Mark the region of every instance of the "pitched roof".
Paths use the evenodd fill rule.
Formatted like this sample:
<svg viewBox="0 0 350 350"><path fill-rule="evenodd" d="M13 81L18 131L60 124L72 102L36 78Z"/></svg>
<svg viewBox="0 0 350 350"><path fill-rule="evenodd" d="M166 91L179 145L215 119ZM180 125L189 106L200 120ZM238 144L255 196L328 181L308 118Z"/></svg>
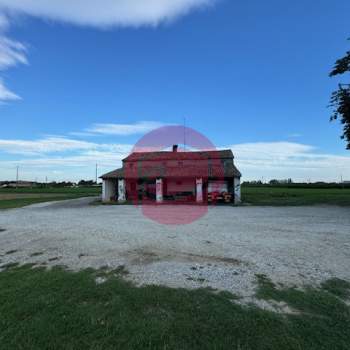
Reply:
<svg viewBox="0 0 350 350"><path fill-rule="evenodd" d="M201 177L208 178L213 177L217 178L232 177L241 177L241 174L234 164L230 162L229 164L220 165L218 164L206 167L199 167L191 165L189 166L174 167L154 166L144 166L140 168L127 169L127 171L123 168L117 169L100 177L103 179L116 179L120 178L137 179L165 177L170 178L193 177Z"/></svg>
<svg viewBox="0 0 350 350"><path fill-rule="evenodd" d="M213 151L194 151L184 152L180 151L176 152L169 151L151 152L135 152L131 154L122 161L127 162L137 162L141 161L140 165L128 168L126 163L125 167L117 169L101 176L102 179L110 179L127 178L136 179L162 177L202 177L206 178L215 177L241 177L241 174L235 166L233 162L233 154L231 150L217 150ZM192 163L188 165L175 166L163 165L160 163L153 164L148 162L141 163L148 160L156 161L179 160L208 160L208 163L202 165ZM217 160L212 163L211 160ZM227 159L231 161L224 161Z"/></svg>
<svg viewBox="0 0 350 350"><path fill-rule="evenodd" d="M212 151L179 151L175 152L171 151L144 152L134 152L124 159L122 161L128 161L151 160L161 160L159 161L167 160L192 160L215 159L233 159L233 155L232 150L216 150Z"/></svg>
<svg viewBox="0 0 350 350"><path fill-rule="evenodd" d="M119 168L119 169L114 170L101 176L100 177L100 178L105 179L113 179L122 178L124 177L124 173L123 168Z"/></svg>

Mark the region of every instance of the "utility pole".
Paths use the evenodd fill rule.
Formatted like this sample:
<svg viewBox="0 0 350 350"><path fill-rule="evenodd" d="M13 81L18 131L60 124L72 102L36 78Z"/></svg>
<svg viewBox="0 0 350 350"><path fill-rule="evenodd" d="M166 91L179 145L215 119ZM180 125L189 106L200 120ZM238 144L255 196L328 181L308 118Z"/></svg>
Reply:
<svg viewBox="0 0 350 350"><path fill-rule="evenodd" d="M19 166L17 166L16 169L16 190L18 187L19 173Z"/></svg>
<svg viewBox="0 0 350 350"><path fill-rule="evenodd" d="M98 172L98 165L96 162L96 166L95 181L95 182L97 186L98 174L97 176Z"/></svg>

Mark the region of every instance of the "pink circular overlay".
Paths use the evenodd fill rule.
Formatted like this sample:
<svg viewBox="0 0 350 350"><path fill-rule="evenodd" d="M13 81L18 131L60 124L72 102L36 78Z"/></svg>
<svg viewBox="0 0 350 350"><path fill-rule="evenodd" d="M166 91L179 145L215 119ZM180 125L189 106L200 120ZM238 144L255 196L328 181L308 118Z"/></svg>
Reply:
<svg viewBox="0 0 350 350"><path fill-rule="evenodd" d="M135 145L132 150L133 166L124 164L125 170L124 174L126 182L134 183L130 196L133 204L140 207L144 216L161 224L172 225L180 225L189 224L203 217L208 211L208 203L206 199L206 191L203 191L203 202L197 203L195 197L190 200L167 200L167 193L171 191L170 186L176 184L183 186L182 181L193 182L192 186L196 186L196 178L202 179L203 183L207 183L210 174L209 167L223 167L221 160L209 159L205 151L216 151L214 144L205 136L191 128L180 126L165 126L156 129L143 136ZM139 192L140 183L154 194L157 186L162 186L162 190L165 197L161 203L156 203L155 198L143 197ZM176 150L172 150L174 145L184 145Z"/></svg>

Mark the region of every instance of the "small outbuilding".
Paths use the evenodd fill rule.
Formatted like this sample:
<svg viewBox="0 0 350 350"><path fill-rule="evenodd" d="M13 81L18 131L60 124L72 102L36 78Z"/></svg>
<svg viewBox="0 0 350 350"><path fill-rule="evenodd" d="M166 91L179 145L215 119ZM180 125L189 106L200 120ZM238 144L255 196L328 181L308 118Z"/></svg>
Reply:
<svg viewBox="0 0 350 350"><path fill-rule="evenodd" d="M240 180L241 174L234 164L234 157L231 150L200 151L179 151L175 144L172 151L142 152L136 152L123 159L123 166L102 176L103 183L102 200L106 202L116 201L123 202L127 200L140 201L153 201L158 203L171 202L195 202L199 203L220 201L225 202L239 203L241 199Z"/></svg>

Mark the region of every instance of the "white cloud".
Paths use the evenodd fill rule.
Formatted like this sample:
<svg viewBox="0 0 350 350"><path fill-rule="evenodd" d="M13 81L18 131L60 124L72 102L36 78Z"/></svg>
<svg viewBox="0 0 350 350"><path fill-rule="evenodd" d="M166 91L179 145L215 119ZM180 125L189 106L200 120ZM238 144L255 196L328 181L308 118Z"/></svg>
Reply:
<svg viewBox="0 0 350 350"><path fill-rule="evenodd" d="M151 131L165 125L158 122L150 121L141 121L133 124L95 124L91 127L85 130L87 133L87 135L92 135L96 134L105 135L118 135L123 136L137 134L143 134Z"/></svg>
<svg viewBox="0 0 350 350"><path fill-rule="evenodd" d="M95 150L81 152L77 155L63 155L52 157L44 157L14 160L0 160L0 180L10 180L15 178L15 170L18 165L20 169L20 179L25 180L33 180L44 181L47 175L50 181L77 181L81 179L93 179L95 175L95 165L98 164L98 174L101 175L115 169L120 167L122 163L122 159L126 157L130 151L131 146L127 145L118 145L118 147L110 145L110 150L101 151Z"/></svg>
<svg viewBox="0 0 350 350"><path fill-rule="evenodd" d="M192 10L213 4L217 0L48 0L0 0L0 6L5 10L42 18L70 23L77 25L84 25L104 28L116 26L127 26L156 25L162 22L172 20L178 17L186 14Z"/></svg>
<svg viewBox="0 0 350 350"><path fill-rule="evenodd" d="M83 152L78 155L73 156L71 155L66 156L46 157L30 159L23 159L15 161L6 161L0 162L0 164L5 164L8 166L13 166L18 165L30 168L38 168L67 167L79 167L92 166L97 163L103 166L108 166L117 168L121 163L122 159L127 156L127 153L121 153L106 151L105 152L99 151L94 152Z"/></svg>
<svg viewBox="0 0 350 350"><path fill-rule="evenodd" d="M83 178L88 179L94 178L94 173L92 170L97 162L100 175L121 166L121 160L129 154L133 145L125 144L116 144L96 143L77 140L61 137L48 136L44 138L36 140L0 140L0 180L14 179L15 170L18 165L20 168L20 178L24 180L33 180L44 181L46 175L51 180L61 181L66 180L72 180L76 181ZM18 157L11 156L9 161L6 156L1 160L1 153L10 154L18 154Z"/></svg>
<svg viewBox="0 0 350 350"><path fill-rule="evenodd" d="M4 70L10 67L15 66L19 64L27 64L28 62L26 56L26 50L25 46L21 43L17 41L12 40L3 35L0 35L0 70Z"/></svg>
<svg viewBox="0 0 350 350"><path fill-rule="evenodd" d="M106 28L118 26L127 26L156 25L162 22L172 20L197 8L211 5L218 0L49 0L0 0L0 71L21 64L27 64L26 49L25 45L9 38L3 33L9 28L9 19L18 14L23 14L40 18L80 25L91 26L101 28ZM5 88L4 84L0 81L0 102L12 100L18 100L19 96Z"/></svg>
<svg viewBox="0 0 350 350"><path fill-rule="evenodd" d="M262 142L258 143L250 143L234 145L230 146L235 156L235 162L246 180L255 180L264 178L266 180L276 178L278 179L291 178L297 181L320 181L338 181L341 175L345 178L350 178L350 156L343 156L319 152L314 146L290 142Z"/></svg>
<svg viewBox="0 0 350 350"><path fill-rule="evenodd" d="M99 175L121 166L121 160L126 157L133 148L131 144L113 143L100 143L61 137L49 136L38 140L0 140L0 152L21 155L16 160L13 156L10 160L0 160L0 180L12 179L15 173L15 167L19 165L24 179L33 180L45 174L49 174L51 180L78 180L82 178L88 179L93 178L93 171L95 164L99 163ZM267 181L274 178L280 179L291 178L295 181L339 181L342 174L343 179L350 180L350 155L340 155L323 153L313 146L299 143L287 142L260 142L239 144L230 146L235 156L235 163L243 175L243 180L257 180L263 178Z"/></svg>
<svg viewBox="0 0 350 350"><path fill-rule="evenodd" d="M84 141L80 141L74 140L58 137L50 137L42 139L30 141L31 140L12 140L0 139L0 151L13 154L34 155L40 155L55 152L73 151L77 150L90 149L96 146L95 145Z"/></svg>
<svg viewBox="0 0 350 350"><path fill-rule="evenodd" d="M8 19L0 11L0 71L3 71L11 67L15 66L19 64L27 64L28 62L26 56L26 47L21 43L17 41L11 39L7 37L4 33L7 29L9 25ZM0 103L7 101L19 100L21 98L19 96L8 89L5 85L2 79L0 77Z"/></svg>
<svg viewBox="0 0 350 350"><path fill-rule="evenodd" d="M0 31L6 30L9 25L8 19L7 18L4 14L0 13Z"/></svg>
<svg viewBox="0 0 350 350"><path fill-rule="evenodd" d="M2 79L0 77L0 102L11 101L15 100L19 100L20 98L19 96L8 89L4 84Z"/></svg>
<svg viewBox="0 0 350 350"><path fill-rule="evenodd" d="M106 144L100 144L84 141L77 140L61 137L47 137L36 140L12 140L0 139L0 151L11 154L17 154L29 156L43 156L47 154L54 153L72 152L81 151L96 151L100 150L118 153L124 153L132 148L130 145Z"/></svg>
<svg viewBox="0 0 350 350"><path fill-rule="evenodd" d="M298 133L292 133L287 136L290 138L298 138L302 137L302 134Z"/></svg>

